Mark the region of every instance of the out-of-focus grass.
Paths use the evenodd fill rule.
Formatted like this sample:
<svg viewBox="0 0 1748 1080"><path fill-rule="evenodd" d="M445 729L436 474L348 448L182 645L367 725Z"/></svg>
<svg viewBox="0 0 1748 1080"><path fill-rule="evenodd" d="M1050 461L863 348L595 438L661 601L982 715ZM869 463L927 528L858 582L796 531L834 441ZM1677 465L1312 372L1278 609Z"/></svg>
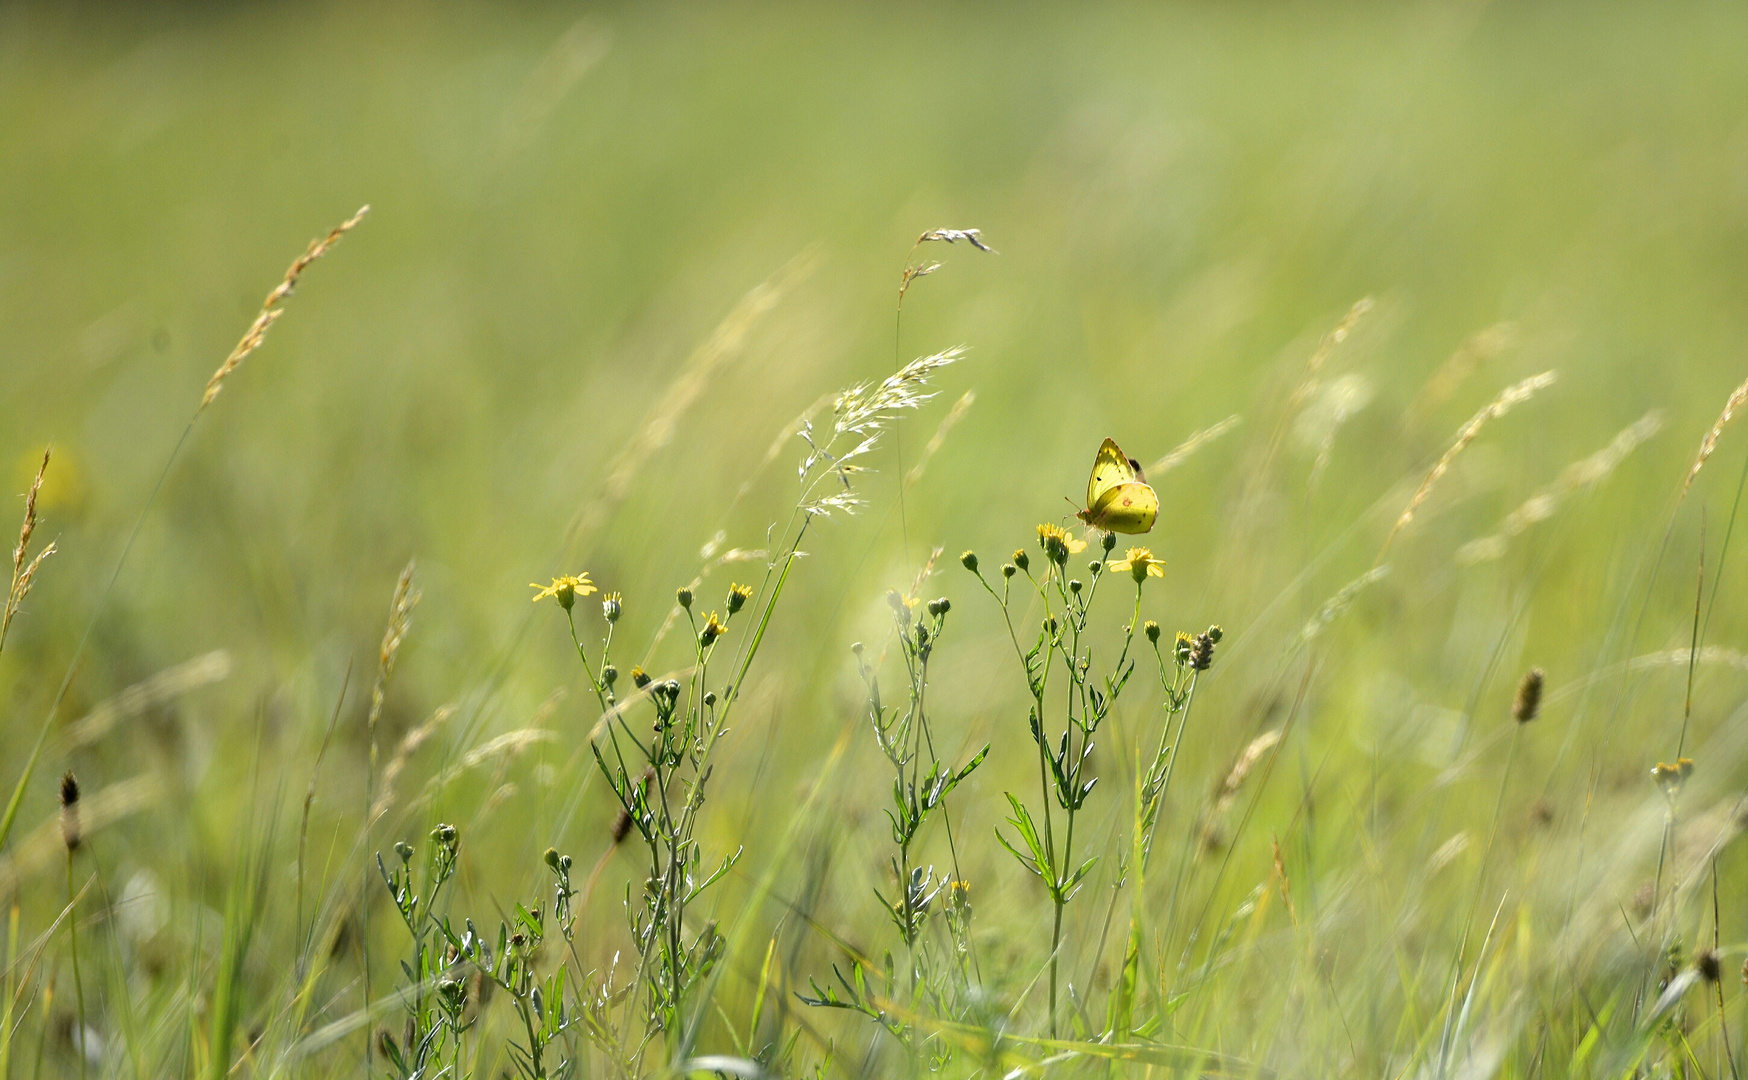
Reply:
<svg viewBox="0 0 1748 1080"><path fill-rule="evenodd" d="M370 664L396 572L415 555L425 596L386 707L388 743L447 701L463 705L420 778L571 690L541 722L562 734L419 814L469 816L461 888L503 902L550 842L594 864L611 809L583 779L577 673L548 611L529 612L525 582L581 567L626 596L625 640L647 640L713 535L752 548L792 499L788 449L737 498L783 425L823 394L895 367L892 297L909 243L928 226L979 226L1000 255L947 248L944 269L912 287L897 357L966 342L971 358L944 374L945 401L900 429L905 469L964 389L977 400L898 508L896 458L867 480L868 513L815 531L715 789L717 846L745 839L750 870L724 897L725 921L782 849L797 797L843 737L852 767L863 755L848 642L882 633L885 589L905 585L934 544L999 556L1080 494L1093 448L1108 433L1145 462L1229 414L1243 423L1157 481L1165 507L1150 543L1169 563L1148 604L1167 628L1225 624L1230 641L1203 693L1164 830L1195 846L1202 806L1242 748L1306 694L1245 832L1209 859L1193 893L1217 925L1270 873L1269 835L1283 843L1300 924L1267 910L1252 945L1174 1016L1183 1037L1294 1073L1394 1069L1438 1030L1456 944L1507 896L1507 942L1470 1035L1527 1075L1546 1044L1569 1050L1631 940L1619 914L1654 871L1663 804L1645 772L1674 753L1684 697L1679 663L1578 686L1609 665L1688 643L1700 520L1721 586L1706 641L1745 649L1735 556L1715 565L1745 440L1729 433L1678 518L1659 577L1648 579L1685 466L1748 359L1748 16L1732 5L1194 5L1001 9L648 5L591 11L477 6L68 7L9 4L0 18L0 462L21 492L49 440L57 451L42 511L58 547L0 657L8 760L25 753L131 526L203 385L293 253L366 201L372 217L302 284L292 312L226 389L175 467L76 673L67 719L168 666L224 647L232 668L223 684L154 706L70 758L91 789L152 773L162 798L93 841L113 881L158 881L170 922L135 944L180 979L199 933L211 950L247 805L304 788L347 663ZM1036 968L1037 897L988 838L1001 791L1025 780L1024 687L1006 666L998 620L954 569L928 590L954 596L955 639L934 676L939 710L996 755L966 790L980 931L1022 984ZM875 949L880 790L844 786L795 886L824 866L813 917ZM1370 568L1395 515L1462 422L1506 384L1552 367L1560 382L1485 430L1388 553L1392 570L1307 649L1300 631L1327 598ZM1700 766L1683 799L1696 819L1742 785L1738 670L1702 665L1689 744ZM311 866L331 883L363 866L349 844L363 800L362 712L356 696L344 709L313 821ZM1662 431L1483 563L1454 555L1655 406ZM1522 739L1489 871L1482 871L1516 675L1532 662L1549 671L1550 704ZM1363 295L1377 300L1299 406L1287 408L1321 336ZM686 409L673 394L724 319L744 330ZM623 499L606 497L610 463L641 432L655 432ZM59 885L23 883L27 931L53 919ZM1725 853L1725 939L1742 940L1740 867ZM797 933L791 981L826 969L829 943ZM295 935L278 925L255 939L257 988ZM611 862L595 905L605 935L630 863ZM1451 356L1492 327L1467 378L1438 380ZM744 296L770 280L783 288L769 309L738 320ZM22 828L52 816L51 783L30 790Z"/></svg>

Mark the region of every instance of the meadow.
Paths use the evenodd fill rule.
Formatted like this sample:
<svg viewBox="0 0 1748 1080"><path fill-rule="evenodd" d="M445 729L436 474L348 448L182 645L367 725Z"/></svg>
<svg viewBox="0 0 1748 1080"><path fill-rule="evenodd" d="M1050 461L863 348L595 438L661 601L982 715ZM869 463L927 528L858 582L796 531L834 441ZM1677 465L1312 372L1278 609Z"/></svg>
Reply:
<svg viewBox="0 0 1748 1080"><path fill-rule="evenodd" d="M1748 462L1748 12L1733 4L1413 3L970 5L0 4L0 470L12 581L0 634L0 1077L210 1076L1739 1077L1748 1053L1748 626L1738 517ZM1160 510L1149 532L1112 534L1076 519L1104 438L1143 465Z"/></svg>

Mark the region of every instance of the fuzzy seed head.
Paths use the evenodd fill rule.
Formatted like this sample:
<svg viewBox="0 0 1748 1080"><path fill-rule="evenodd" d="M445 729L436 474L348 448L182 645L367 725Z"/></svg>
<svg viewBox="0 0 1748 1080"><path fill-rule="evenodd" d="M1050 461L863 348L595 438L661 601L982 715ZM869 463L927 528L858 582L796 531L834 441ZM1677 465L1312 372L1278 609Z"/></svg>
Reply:
<svg viewBox="0 0 1748 1080"><path fill-rule="evenodd" d="M1512 716L1520 723L1526 723L1535 719L1541 702L1545 678L1543 670L1537 666L1526 672L1519 683L1512 707Z"/></svg>

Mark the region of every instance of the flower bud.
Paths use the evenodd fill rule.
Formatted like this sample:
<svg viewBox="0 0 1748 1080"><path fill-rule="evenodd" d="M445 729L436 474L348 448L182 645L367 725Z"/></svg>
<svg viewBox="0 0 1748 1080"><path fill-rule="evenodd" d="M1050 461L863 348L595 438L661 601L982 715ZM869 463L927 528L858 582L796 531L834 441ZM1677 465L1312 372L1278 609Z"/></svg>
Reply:
<svg viewBox="0 0 1748 1080"><path fill-rule="evenodd" d="M961 553L960 559L961 563L968 571L975 573L978 571L978 560L976 554L971 550L968 549Z"/></svg>
<svg viewBox="0 0 1748 1080"><path fill-rule="evenodd" d="M543 858L547 866L555 871L559 870L560 864L560 858L559 854L555 848L549 847L545 852Z"/></svg>
<svg viewBox="0 0 1748 1080"><path fill-rule="evenodd" d="M1158 623L1152 620L1149 620L1144 623L1144 632L1150 643L1157 644L1161 633L1161 629Z"/></svg>
<svg viewBox="0 0 1748 1080"><path fill-rule="evenodd" d="M731 616L740 611L752 594L752 590L750 586L738 584L733 584L725 602L727 613Z"/></svg>
<svg viewBox="0 0 1748 1080"><path fill-rule="evenodd" d="M690 609L693 598L692 590L688 587L680 587L676 592L676 599L679 605L684 609Z"/></svg>
<svg viewBox="0 0 1748 1080"><path fill-rule="evenodd" d="M630 673L633 682L635 687L640 690L646 688L651 682L651 677L639 666L634 665Z"/></svg>
<svg viewBox="0 0 1748 1080"><path fill-rule="evenodd" d="M1012 563L1006 563L1001 568L1001 573L1004 579L1010 579L1017 573L1017 567Z"/></svg>
<svg viewBox="0 0 1748 1080"><path fill-rule="evenodd" d="M614 592L605 595L602 602L603 617L610 624L616 623L622 612L622 605L620 593Z"/></svg>
<svg viewBox="0 0 1748 1080"><path fill-rule="evenodd" d="M1016 549L1012 557L1013 564L1021 571L1026 571L1029 567L1029 558L1026 552L1022 549Z"/></svg>

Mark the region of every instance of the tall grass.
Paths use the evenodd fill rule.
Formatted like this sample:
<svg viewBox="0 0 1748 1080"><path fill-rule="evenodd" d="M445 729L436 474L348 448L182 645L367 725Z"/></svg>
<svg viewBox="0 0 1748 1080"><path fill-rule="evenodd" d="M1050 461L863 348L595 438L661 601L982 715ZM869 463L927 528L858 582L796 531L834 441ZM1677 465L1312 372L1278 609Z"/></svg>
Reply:
<svg viewBox="0 0 1748 1080"><path fill-rule="evenodd" d="M1401 176L1366 172L1378 145L1318 126L1338 78L1303 79L1301 35L1364 91L1420 116L1476 52L1503 71L1488 93L1568 111L1604 92L1569 61L1529 84L1499 25L1536 12L1320 15L1264 63L1250 43L1291 14L1254 12L1230 58L1291 120L1312 166L1262 153L1246 98L1174 127L1131 111L1131 68L1016 160L986 123L952 127L1023 191L977 201L991 231L932 230L886 222L792 255L788 225L707 238L727 261L654 288L643 260L685 231L637 217L617 250L573 244L563 221L513 238L530 265L587 264L558 299L492 262L503 220L482 191L528 193L567 94L596 75L659 95L615 62L641 39L580 23L544 42L499 157L455 181L479 217L428 252L395 317L378 305L418 202L405 199L335 252L356 217L311 244L258 308L251 293L193 376L153 360L100 402L46 403L17 484L24 511L0 633L11 794L0 828L0 896L6 903L0 1078L28 1076L1598 1076L1739 1077L1745 1033L1744 719L1734 520L1747 471L1729 319L1690 326L1706 290L1595 270L1628 241L1590 232L1549 300L1524 303L1472 237L1554 233L1575 193L1466 208L1454 253L1439 205L1400 206ZM1063 506L1107 432L1148 461L1163 513L1145 538L1065 530ZM1646 142L1610 144L1596 175L1663 178L1648 147L1687 147L1701 176L1736 116L1721 91L1690 100L1693 130L1612 116ZM1012 42L977 40L926 80L888 80L879 115L961 117ZM1684 362L1634 381L1590 318L1634 308ZM1520 178L1512 153L1548 164L1536 110L1497 105L1488 137L1457 146ZM1448 153L1390 114L1344 114L1432 173ZM1053 68L1107 15L1064 20L1037 62ZM120 399L137 404L124 461L95 452ZM1636 222L1634 259L1684 227L1674 210ZM1202 43L1237 15L1161 14ZM600 365L527 359L569 333ZM1595 147L1602 125L1560 123L1560 146ZM1599 29L1579 18L1558 32L1582 56ZM1223 153L1233 162L1205 192L1182 186ZM1212 238L1186 223L1227 213L1246 225ZM1096 67L1141 46L1106 33ZM1533 242L1497 254L1517 282ZM56 806L44 777L79 770ZM788 152L762 143L761 184ZM1730 33L1688 59L1735 55ZM465 346L482 367L426 358Z"/></svg>

